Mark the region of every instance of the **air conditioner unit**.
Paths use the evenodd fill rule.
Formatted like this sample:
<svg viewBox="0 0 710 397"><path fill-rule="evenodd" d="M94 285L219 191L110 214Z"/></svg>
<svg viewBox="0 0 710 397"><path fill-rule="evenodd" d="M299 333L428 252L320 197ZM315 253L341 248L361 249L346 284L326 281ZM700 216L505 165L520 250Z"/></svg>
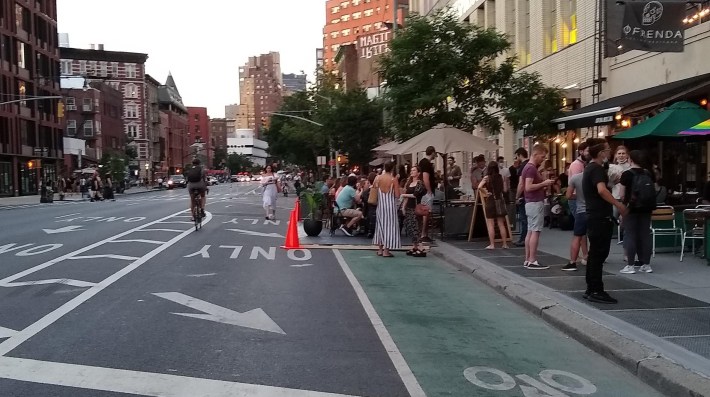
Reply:
<svg viewBox="0 0 710 397"><path fill-rule="evenodd" d="M72 110L76 110L76 106L74 105L67 105L67 110L72 111Z"/></svg>

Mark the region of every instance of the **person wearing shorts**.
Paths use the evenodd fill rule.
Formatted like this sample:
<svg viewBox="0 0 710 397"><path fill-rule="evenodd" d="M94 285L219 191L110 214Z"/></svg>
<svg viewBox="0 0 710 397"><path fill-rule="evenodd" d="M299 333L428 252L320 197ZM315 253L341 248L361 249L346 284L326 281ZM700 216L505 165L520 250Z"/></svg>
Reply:
<svg viewBox="0 0 710 397"><path fill-rule="evenodd" d="M554 183L551 179L543 180L538 168L545 160L549 152L548 148L540 143L533 146L530 160L523 169L521 176L521 181L524 185L525 212L527 216L528 228L528 232L525 239L525 256L524 267L533 270L538 270L549 269L549 266L544 266L539 264L537 258L537 251L539 243L540 234L544 226L544 202L546 189Z"/></svg>
<svg viewBox="0 0 710 397"><path fill-rule="evenodd" d="M192 198L193 190L197 190L200 192L201 200L200 206L203 218L205 215L204 210L206 202L206 197L207 185L206 181L207 177L207 173L201 165L201 161L196 157L192 162L193 168L195 169L199 168L200 176L200 181L191 181L188 179L187 188L188 193L190 197L190 211L192 211ZM194 170L190 170L188 173L188 178L189 178L189 173Z"/></svg>
<svg viewBox="0 0 710 397"><path fill-rule="evenodd" d="M574 174L569 180L569 185L566 192L566 196L568 200L576 197L576 212L574 215L574 222L573 239L570 246L570 262L561 269L565 271L576 271L580 248L583 256L580 262L586 266L586 258L588 253L586 233L587 235L587 224L586 203L584 197L584 193L582 185L583 172Z"/></svg>

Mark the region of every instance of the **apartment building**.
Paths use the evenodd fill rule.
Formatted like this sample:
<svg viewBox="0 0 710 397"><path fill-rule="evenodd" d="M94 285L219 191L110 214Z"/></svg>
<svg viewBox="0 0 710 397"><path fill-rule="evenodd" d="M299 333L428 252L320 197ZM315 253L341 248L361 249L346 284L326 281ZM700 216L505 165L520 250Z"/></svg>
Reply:
<svg viewBox="0 0 710 397"><path fill-rule="evenodd" d="M143 166L145 173L140 172L142 178L146 177L151 181L157 179L157 176L163 176L167 175L166 153L166 142L167 136L164 132L161 122L159 95L160 82L148 74L145 75L147 109L146 114L150 149L151 156L148 167Z"/></svg>
<svg viewBox="0 0 710 397"><path fill-rule="evenodd" d="M42 180L55 180L62 167L63 149L63 134L59 110L60 82L56 4L56 0L16 1L4 1L0 1L0 196L37 195ZM28 99L29 96L54 98ZM30 165L31 159L41 159L41 164L35 161Z"/></svg>
<svg viewBox="0 0 710 397"><path fill-rule="evenodd" d="M623 5L614 0L587 1L569 0L412 0L412 10L425 15L444 7L451 7L461 21L496 29L510 37L520 70L540 73L544 83L564 89L566 115L552 121L558 130L559 136L551 140L551 160L558 171L564 170L565 164L573 160L577 142L591 136L611 136L648 118L664 107L682 99L697 103L707 108L707 99L710 95L710 65L705 60L710 44L710 23L694 16L710 14L710 0L696 4L688 4L685 22L685 52L667 53L623 49L613 38L619 36L622 28ZM523 131L512 131L509 126L504 126L503 133L496 137L506 158L511 158L514 148L528 146L534 142L526 138ZM657 142L638 141L624 142L627 146L644 147L657 157L654 161L661 164L673 151L669 151L670 144L659 150ZM706 178L707 159L702 158L697 171L693 169L691 178ZM686 171L669 164L668 173L686 174ZM602 24L598 23L598 7L602 7L605 17ZM607 38L606 42L600 44L600 38Z"/></svg>
<svg viewBox="0 0 710 397"><path fill-rule="evenodd" d="M377 32L387 27L388 22L391 26L394 16L394 9L396 0L328 0L325 7L326 21L323 31L323 67L328 70L337 70L336 54L342 45L355 44L358 36ZM404 0L398 1L397 20L401 24L403 11L399 6L405 6L408 2Z"/></svg>
<svg viewBox="0 0 710 397"><path fill-rule="evenodd" d="M223 118L214 118L210 120L210 136L211 144L214 149L226 149L227 141L227 119Z"/></svg>
<svg viewBox="0 0 710 397"><path fill-rule="evenodd" d="M180 174L184 168L184 165L191 160L191 155L187 115L188 111L184 105L181 96L174 80L173 76L169 74L164 85L160 86L158 91L159 107L161 115L161 122L166 138L166 162L168 174Z"/></svg>
<svg viewBox="0 0 710 397"><path fill-rule="evenodd" d="M188 115L188 135L190 140L189 144L193 144L198 142L202 142L203 146L198 152L200 159L205 166L209 168L212 168L213 149L210 131L210 119L207 112L207 108L203 107L187 107Z"/></svg>
<svg viewBox="0 0 710 397"><path fill-rule="evenodd" d="M286 96L292 95L293 93L301 91L306 91L307 85L307 74L300 74L290 73L288 74L282 74L283 88L283 95Z"/></svg>
<svg viewBox="0 0 710 397"><path fill-rule="evenodd" d="M65 123L64 137L81 139L85 144L75 156L64 153L66 176L75 170L85 167L90 163L97 164L106 153L113 153L121 154L125 151L126 139L122 118L123 94L107 84L100 82L87 83L87 88L72 88L62 89L62 94L65 106Z"/></svg>
<svg viewBox="0 0 710 397"><path fill-rule="evenodd" d="M146 177L153 161L151 157L152 139L149 134L147 118L148 104L146 96L145 64L148 58L148 54L105 50L104 44L91 45L90 49L84 49L65 47L60 47L61 73L63 77L75 76L90 81L96 80L103 81L123 93L123 127L127 138L135 143L137 152L136 162L130 166L132 171L139 171L140 175Z"/></svg>
<svg viewBox="0 0 710 397"><path fill-rule="evenodd" d="M272 52L249 58L246 64L239 68L240 100L236 120L236 129L250 129L256 132L257 139L261 134L263 129L268 128L270 117L269 113L277 110L281 104L283 93L283 84L280 63L280 54L276 52Z"/></svg>

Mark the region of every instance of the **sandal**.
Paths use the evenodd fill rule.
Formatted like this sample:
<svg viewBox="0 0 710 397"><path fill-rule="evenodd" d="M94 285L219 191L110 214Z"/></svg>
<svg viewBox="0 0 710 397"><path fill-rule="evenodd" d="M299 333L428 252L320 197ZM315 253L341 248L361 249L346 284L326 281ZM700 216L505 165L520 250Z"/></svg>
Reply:
<svg viewBox="0 0 710 397"><path fill-rule="evenodd" d="M381 251L377 251L376 255L379 256L383 256L383 253Z"/></svg>
<svg viewBox="0 0 710 397"><path fill-rule="evenodd" d="M394 256L394 255L390 253L391 254L385 255L383 253L382 257L389 258L395 257Z"/></svg>
<svg viewBox="0 0 710 397"><path fill-rule="evenodd" d="M490 245L484 248L487 250L494 250L495 248L495 246L494 245Z"/></svg>
<svg viewBox="0 0 710 397"><path fill-rule="evenodd" d="M419 250L413 249L408 251L407 250L406 255L411 256L412 256Z"/></svg>
<svg viewBox="0 0 710 397"><path fill-rule="evenodd" d="M414 257L426 257L427 255L428 254L424 251L419 251L419 250L411 255Z"/></svg>

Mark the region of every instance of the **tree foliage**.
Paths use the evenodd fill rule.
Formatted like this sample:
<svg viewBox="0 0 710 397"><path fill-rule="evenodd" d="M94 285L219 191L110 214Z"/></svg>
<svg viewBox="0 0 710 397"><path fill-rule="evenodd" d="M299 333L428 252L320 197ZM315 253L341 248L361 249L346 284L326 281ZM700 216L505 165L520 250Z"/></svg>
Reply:
<svg viewBox="0 0 710 397"><path fill-rule="evenodd" d="M380 69L385 82L385 106L388 111L388 126L393 134L403 140L442 123L469 131L481 126L492 132L500 131L502 118L518 130L527 125L540 134L549 130L547 123L559 113L562 98L558 89L544 86L538 74L516 71L516 58L508 55L511 45L506 36L493 29L485 29L472 24L460 22L450 10L444 8L430 16L412 15L406 25L390 43L391 51L380 59Z"/></svg>
<svg viewBox="0 0 710 397"><path fill-rule="evenodd" d="M368 99L365 90L358 87L344 91L339 88L339 81L330 73L321 74L316 85L307 91L294 93L291 97L286 97L277 113L282 114L272 116L271 125L266 134L270 154L287 163L314 168L317 156L327 156L331 147L349 155L351 163L365 164L371 159L371 148L376 145L383 132L382 108L380 103ZM307 121L283 115L299 117L311 121Z"/></svg>
<svg viewBox="0 0 710 397"><path fill-rule="evenodd" d="M242 154L233 153L229 154L226 160L226 165L230 170L231 174L235 174L240 172L244 172L251 171L253 167L252 161L247 156Z"/></svg>
<svg viewBox="0 0 710 397"><path fill-rule="evenodd" d="M212 163L214 168L222 168L223 166L223 161L226 165L226 161L228 156L227 149L225 148L215 148L213 154L213 161Z"/></svg>
<svg viewBox="0 0 710 397"><path fill-rule="evenodd" d="M124 153L117 151L108 151L103 154L100 163L100 167L102 176L105 177L110 175L114 182L120 181L126 179L126 165L128 162L128 156Z"/></svg>

